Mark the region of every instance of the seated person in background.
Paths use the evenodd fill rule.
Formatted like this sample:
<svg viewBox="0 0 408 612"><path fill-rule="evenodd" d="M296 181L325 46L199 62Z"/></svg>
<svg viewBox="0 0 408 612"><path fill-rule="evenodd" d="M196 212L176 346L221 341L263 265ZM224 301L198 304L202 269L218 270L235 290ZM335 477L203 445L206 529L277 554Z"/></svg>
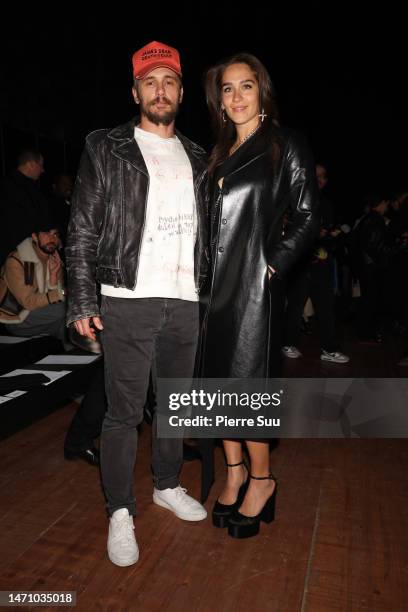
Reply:
<svg viewBox="0 0 408 612"><path fill-rule="evenodd" d="M5 325L11 335L29 337L44 334L58 338L66 345L65 311L65 292L63 286L63 276L62 263L58 253L58 249L61 243L57 229L49 226L44 220L39 230L21 242L14 251L9 254L1 270L0 281L0 322Z"/></svg>
<svg viewBox="0 0 408 612"><path fill-rule="evenodd" d="M53 336L62 342L65 350L70 350L74 345L80 349L94 353L101 353L101 346L99 342L81 336L73 329L66 329L66 311L63 264L57 250L62 246L58 230L52 226L54 222L46 221L44 217L39 226L43 227L20 243L15 250L8 255L0 273L0 321L11 335L26 337L45 335Z"/></svg>

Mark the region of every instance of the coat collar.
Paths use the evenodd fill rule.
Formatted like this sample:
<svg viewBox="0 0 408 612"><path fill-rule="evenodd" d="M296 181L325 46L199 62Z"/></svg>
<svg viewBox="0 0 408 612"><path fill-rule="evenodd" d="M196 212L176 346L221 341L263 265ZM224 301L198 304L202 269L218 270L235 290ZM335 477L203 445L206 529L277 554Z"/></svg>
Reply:
<svg viewBox="0 0 408 612"><path fill-rule="evenodd" d="M232 156L223 162L225 165L225 172L224 176L235 174L259 158L265 155L270 149L270 140L266 138L266 135L258 132L249 139L240 147L236 151Z"/></svg>
<svg viewBox="0 0 408 612"><path fill-rule="evenodd" d="M134 119L109 131L107 136L113 143L113 154L122 159L131 163L138 170L148 176L148 171L142 154L134 137L134 128L139 122L139 117L135 117ZM175 132L183 146L189 158L192 165L194 175L202 174L206 167L206 155L203 149L176 130Z"/></svg>
<svg viewBox="0 0 408 612"><path fill-rule="evenodd" d="M134 137L134 130L136 123L136 119L132 119L132 120L111 130L106 136L113 142L113 154L123 160L131 163L139 171L148 176L148 171L143 157Z"/></svg>
<svg viewBox="0 0 408 612"><path fill-rule="evenodd" d="M32 243L32 238L28 237L17 246L17 252L22 262L30 262L34 263L34 267L37 285L38 289L40 293L45 293L46 289L49 285L49 270L48 261L45 270L46 277L44 280L44 267L35 250Z"/></svg>
<svg viewBox="0 0 408 612"><path fill-rule="evenodd" d="M17 251L22 261L26 261L33 262L39 265L40 260L34 249L32 242L32 238L28 237L20 243L17 247Z"/></svg>

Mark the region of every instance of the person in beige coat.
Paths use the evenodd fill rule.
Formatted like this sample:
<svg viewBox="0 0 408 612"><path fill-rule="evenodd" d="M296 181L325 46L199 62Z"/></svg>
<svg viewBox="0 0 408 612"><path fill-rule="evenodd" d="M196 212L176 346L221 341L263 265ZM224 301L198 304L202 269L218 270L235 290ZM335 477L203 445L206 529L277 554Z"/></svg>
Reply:
<svg viewBox="0 0 408 612"><path fill-rule="evenodd" d="M46 228L45 230L36 232L21 242L14 251L9 254L1 270L0 285L0 320L12 335L29 337L42 334L51 335L65 342L65 295L62 264L58 251L61 243L58 232L55 228Z"/></svg>

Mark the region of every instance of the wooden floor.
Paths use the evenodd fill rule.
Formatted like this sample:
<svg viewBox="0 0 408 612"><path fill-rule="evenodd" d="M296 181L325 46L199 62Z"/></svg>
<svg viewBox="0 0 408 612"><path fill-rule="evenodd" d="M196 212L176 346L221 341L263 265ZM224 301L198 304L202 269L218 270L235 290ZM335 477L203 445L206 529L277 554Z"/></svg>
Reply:
<svg viewBox="0 0 408 612"><path fill-rule="evenodd" d="M276 521L263 529L258 537L244 541L233 541L224 531L213 528L209 519L196 525L183 522L152 503L149 469L149 433L147 425L142 433L135 478L139 500L136 532L141 552L140 563L130 568L117 568L106 557L106 521L97 470L81 462L67 463L61 455L63 437L74 408L70 405L3 442L0 449L1 481L0 590L76 590L78 595L78 610L110 610L285 611L375 611L394 612L407 610L408 592L408 446L405 440L282 440L272 455L273 468L280 479ZM195 496L200 492L197 461L184 465L182 476L183 485ZM217 480L207 505L210 509L221 486L224 469L221 454L217 449Z"/></svg>
<svg viewBox="0 0 408 612"><path fill-rule="evenodd" d="M77 610L104 610L228 612L320 612L333 611L402 612L408 610L408 445L406 440L281 440L272 454L272 467L279 480L276 521L270 525L262 525L259 537L238 541L230 538L225 531L213 528L210 519L196 524L186 523L153 504L150 470L150 430L145 424L141 437L135 474L138 503L136 533L141 553L139 563L129 568L119 568L109 562L106 552L107 522L98 471L84 462L65 462L62 453L64 435L76 407L74 402L0 443L0 590L68 590L77 592ZM387 348L366 349L362 357L355 353L350 366L321 365L315 339L304 339L305 362L294 360L286 366L296 376L361 376L371 359L376 376L404 375L394 368L395 359ZM182 483L194 497L198 497L200 463L194 461L183 466ZM217 478L206 507L210 510L222 486L225 466L220 452L217 448Z"/></svg>

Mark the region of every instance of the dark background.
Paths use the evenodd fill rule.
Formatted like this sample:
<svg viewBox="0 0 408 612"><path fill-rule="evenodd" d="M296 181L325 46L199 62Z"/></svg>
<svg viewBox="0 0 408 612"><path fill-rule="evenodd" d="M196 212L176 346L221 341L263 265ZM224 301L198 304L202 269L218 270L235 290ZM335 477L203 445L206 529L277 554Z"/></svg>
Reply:
<svg viewBox="0 0 408 612"><path fill-rule="evenodd" d="M47 11L38 6L28 12L23 6L2 20L0 109L1 115L1 174L13 167L16 151L24 144L37 144L44 154L46 169L45 181L62 168L75 173L85 134L97 128L112 127L128 120L135 112L131 91L131 57L134 51L153 39L178 47L182 57L185 97L177 125L185 134L210 150L211 140L202 84L204 69L224 56L239 51L248 51L258 56L269 69L277 91L283 123L306 134L317 160L324 162L329 170L331 195L348 217L357 215L364 193L380 190L392 193L408 188L406 145L408 136L407 53L406 21L400 4L387 2L376 8L370 3L326 2L234 2L197 3L193 2L152 2L141 4L111 3L108 9L93 3L52 4Z"/></svg>

